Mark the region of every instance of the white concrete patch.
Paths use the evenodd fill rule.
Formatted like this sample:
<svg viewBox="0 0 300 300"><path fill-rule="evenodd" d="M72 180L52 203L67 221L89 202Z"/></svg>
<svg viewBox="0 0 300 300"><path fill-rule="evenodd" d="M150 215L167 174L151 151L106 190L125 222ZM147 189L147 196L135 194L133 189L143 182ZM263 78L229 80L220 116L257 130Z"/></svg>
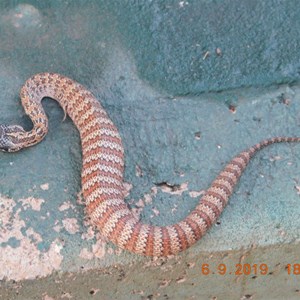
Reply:
<svg viewBox="0 0 300 300"><path fill-rule="evenodd" d="M41 184L40 187L42 190L48 190L49 188L49 184L47 183L43 184Z"/></svg>
<svg viewBox="0 0 300 300"><path fill-rule="evenodd" d="M56 238L50 245L49 250L45 252L41 252L38 248L37 244L42 242L42 238L33 228L29 228L23 233L26 226L25 222L20 216L21 208L14 211L14 209L17 204L15 200L0 196L0 204L1 208L0 213L0 270L0 280L6 279L18 281L28 279L33 279L37 277L44 277L51 274L55 270L59 270L63 259L63 257L60 253L63 247L62 243ZM41 199L28 198L26 199L21 199L24 210L30 209L39 211L41 204L45 201ZM8 242L12 239L16 240L19 244L15 247L12 247Z"/></svg>
<svg viewBox="0 0 300 300"><path fill-rule="evenodd" d="M71 234L75 234L75 233L79 232L79 226L77 222L77 219L75 218L67 218L63 220L62 221L63 225L66 231Z"/></svg>
<svg viewBox="0 0 300 300"><path fill-rule="evenodd" d="M41 206L45 201L42 199L30 197L27 198L18 200L23 204L24 210L27 210L29 208L36 211L40 211L41 207Z"/></svg>
<svg viewBox="0 0 300 300"><path fill-rule="evenodd" d="M59 208L59 211L64 211L69 209L73 209L75 208L73 204L69 201L64 202Z"/></svg>

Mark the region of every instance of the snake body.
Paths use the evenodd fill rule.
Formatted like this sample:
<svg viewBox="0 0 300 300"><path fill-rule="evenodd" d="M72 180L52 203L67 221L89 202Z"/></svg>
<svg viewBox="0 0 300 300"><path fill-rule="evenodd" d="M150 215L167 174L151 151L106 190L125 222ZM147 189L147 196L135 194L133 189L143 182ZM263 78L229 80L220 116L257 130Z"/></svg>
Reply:
<svg viewBox="0 0 300 300"><path fill-rule="evenodd" d="M124 161L124 152L119 132L97 99L82 85L62 75L51 73L43 73L35 75L26 81L20 92L21 101L26 113L31 119L33 123L33 128L30 132L17 125L0 125L0 150L13 152L40 142L46 134L48 129L48 120L40 101L45 97L56 99L73 121L79 131L81 140L83 157L82 175L82 190L86 206L86 212L93 224L95 224L104 236L121 248L143 255L152 256L166 256L175 254L188 248L201 238L217 219L226 205L235 185L252 157L258 150L270 144L282 142L299 142L300 138L294 137L277 137L265 140L242 152L231 160L206 191L193 211L184 219L176 224L162 227L145 224L138 220L124 201L123 177Z"/></svg>

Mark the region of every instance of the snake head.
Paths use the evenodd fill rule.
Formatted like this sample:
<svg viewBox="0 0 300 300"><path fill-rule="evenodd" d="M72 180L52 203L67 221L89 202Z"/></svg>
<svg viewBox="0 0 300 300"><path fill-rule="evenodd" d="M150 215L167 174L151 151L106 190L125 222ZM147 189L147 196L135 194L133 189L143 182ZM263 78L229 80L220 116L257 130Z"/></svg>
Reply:
<svg viewBox="0 0 300 300"><path fill-rule="evenodd" d="M22 147L21 143L20 143L19 139L25 132L25 131L21 126L17 125L5 125L1 124L0 127L0 151L7 152L15 152L21 149Z"/></svg>

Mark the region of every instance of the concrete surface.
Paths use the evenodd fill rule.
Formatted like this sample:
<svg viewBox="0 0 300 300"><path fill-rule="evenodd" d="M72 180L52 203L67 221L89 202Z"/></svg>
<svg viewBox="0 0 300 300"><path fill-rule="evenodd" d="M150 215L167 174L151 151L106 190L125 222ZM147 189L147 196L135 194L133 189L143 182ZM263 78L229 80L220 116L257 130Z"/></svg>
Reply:
<svg viewBox="0 0 300 300"><path fill-rule="evenodd" d="M145 222L164 225L180 220L195 206L198 197L231 158L240 151L264 138L279 135L299 135L300 90L299 79L299 19L300 7L298 1L162 1L54 1L0 2L0 51L1 123L16 123L31 128L19 102L18 93L23 82L34 73L45 71L60 72L86 85L101 101L120 130L126 151L126 170L125 177L130 195L125 200ZM78 133L69 119L62 123L63 112L54 101L44 100L45 108L49 117L50 130L45 140L37 146L15 154L0 154L0 299L250 299L297 299L300 293L299 278L296 274L299 262L300 214L300 145L274 145L258 154L247 169L220 220L201 241L184 253L173 258L154 260L127 253L102 240L84 219L84 208L80 193L81 152ZM251 265L251 274L235 274L238 263ZM265 275L254 271L255 265L267 264L268 269ZM218 274L217 268L222 262L227 268L226 276ZM203 275L203 264L209 264L212 274ZM291 264L295 274L288 274L287 264Z"/></svg>

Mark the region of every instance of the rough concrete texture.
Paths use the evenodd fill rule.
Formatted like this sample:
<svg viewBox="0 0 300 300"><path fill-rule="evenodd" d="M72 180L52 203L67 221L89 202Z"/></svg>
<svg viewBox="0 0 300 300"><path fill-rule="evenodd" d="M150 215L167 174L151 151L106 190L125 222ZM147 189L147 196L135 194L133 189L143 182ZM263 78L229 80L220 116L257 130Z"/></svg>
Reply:
<svg viewBox="0 0 300 300"><path fill-rule="evenodd" d="M23 82L34 73L45 71L60 72L86 85L101 101L120 130L126 151L126 185L129 192L126 201L145 222L164 225L181 220L196 204L198 198L224 166L235 154L264 138L279 135L299 135L300 118L299 51L299 19L300 7L298 1L95 1L1 1L0 6L0 51L1 123L19 123L28 129L31 125L19 103L18 92ZM0 299L271 299L298 299L300 291L298 271L300 227L300 145L275 145L264 150L253 159L219 221L200 242L184 253L173 258L152 260L122 251L102 239L84 219L84 208L80 193L81 152L78 133L69 119L62 123L63 112L54 101L44 100L45 108L49 117L49 133L43 143L19 153L0 155ZM209 264L211 273L205 276L206 268L204 264ZM238 271L239 262L244 268L241 275ZM226 265L226 275L219 274Z"/></svg>

